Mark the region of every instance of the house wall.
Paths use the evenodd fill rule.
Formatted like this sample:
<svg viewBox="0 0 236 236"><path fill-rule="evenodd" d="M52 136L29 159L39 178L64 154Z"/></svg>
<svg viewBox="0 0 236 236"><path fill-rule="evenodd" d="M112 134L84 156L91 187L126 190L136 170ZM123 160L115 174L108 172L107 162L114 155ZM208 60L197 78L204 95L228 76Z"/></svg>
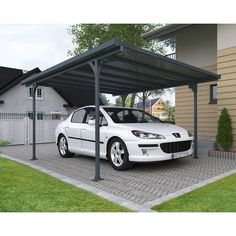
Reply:
<svg viewBox="0 0 236 236"><path fill-rule="evenodd" d="M219 116L225 106L228 110L232 120L233 132L233 137L234 141L232 150L236 152L236 91L236 24L219 24L217 27L217 35L213 32L214 39L212 40L215 50L213 53L212 48L209 41L204 45L200 42L193 40L193 51L188 51L183 47L183 51L181 51L181 46L186 42L184 41L177 41L177 45L179 43L177 54L177 58L188 63L195 65L216 73L221 74L221 78L217 83L217 104L209 104L210 91L209 84L215 84L215 82L209 83L199 84L198 95L198 115L199 137L214 140L216 136ZM176 89L176 123L188 129L193 130L193 95L190 89L186 87L180 87ZM194 59L190 59L190 53L197 49L202 53ZM216 63L211 66L205 66L206 63L214 62L216 59ZM189 45L189 39L192 39L191 34L187 41L187 45ZM198 34L200 35L204 35L205 30ZM208 58L205 58L207 52L209 54ZM212 38L208 36L208 41ZM217 48L215 43L217 40ZM213 61L212 57L216 57ZM205 54L202 49L206 52Z"/></svg>
<svg viewBox="0 0 236 236"><path fill-rule="evenodd" d="M218 118L222 110L225 106L228 110L232 120L233 134L233 150L236 151L236 96L236 47L232 47L230 48L222 49L218 51L218 63L217 67L218 73L222 74L221 75L221 80L219 80L218 85L218 99L217 103L218 109Z"/></svg>
<svg viewBox="0 0 236 236"><path fill-rule="evenodd" d="M19 84L7 91L7 92L0 96L0 100L4 100L4 104L0 104L0 113L21 113L32 112L32 100L29 96L28 88ZM67 111L66 110L62 105L67 103L66 102L54 89L47 87L43 87L43 99L41 100L36 99L36 110L39 112L43 112L47 114L51 114L51 112L60 112L63 114L67 115Z"/></svg>
<svg viewBox="0 0 236 236"><path fill-rule="evenodd" d="M216 82L212 82L208 83L198 84L198 132L199 138L206 139L215 140L217 128L217 104L209 104L210 98L210 85ZM188 86L183 86L176 88L176 124L181 126L189 130L193 133L194 112L193 109L193 92ZM216 73L217 69L217 65L212 65L202 68Z"/></svg>
<svg viewBox="0 0 236 236"><path fill-rule="evenodd" d="M151 114L157 117L165 118L166 120L167 116L165 108L165 104L164 100L160 98L155 104L153 104L151 112Z"/></svg>
<svg viewBox="0 0 236 236"><path fill-rule="evenodd" d="M217 27L217 49L220 50L222 49L234 47L236 44L236 25L234 24L218 24Z"/></svg>
<svg viewBox="0 0 236 236"><path fill-rule="evenodd" d="M217 61L217 25L209 25L205 24L201 25L197 24L196 25L192 25L176 32L176 59L199 67L203 67L211 65L215 65Z"/></svg>

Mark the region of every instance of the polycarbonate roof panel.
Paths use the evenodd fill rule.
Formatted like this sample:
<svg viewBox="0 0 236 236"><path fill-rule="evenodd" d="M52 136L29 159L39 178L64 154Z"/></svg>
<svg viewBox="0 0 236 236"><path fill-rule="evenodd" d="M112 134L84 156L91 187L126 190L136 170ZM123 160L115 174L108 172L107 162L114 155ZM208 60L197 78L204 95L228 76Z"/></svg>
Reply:
<svg viewBox="0 0 236 236"><path fill-rule="evenodd" d="M98 58L101 62L100 87L100 92L120 95L126 93L137 92L181 86L186 85L191 85L195 83L201 83L218 80L220 76L216 74L163 56L131 45L114 39L101 45L52 67L21 82L27 86L35 83L42 86L48 86L56 88L72 88L85 89L93 91L95 82L93 72L89 64Z"/></svg>

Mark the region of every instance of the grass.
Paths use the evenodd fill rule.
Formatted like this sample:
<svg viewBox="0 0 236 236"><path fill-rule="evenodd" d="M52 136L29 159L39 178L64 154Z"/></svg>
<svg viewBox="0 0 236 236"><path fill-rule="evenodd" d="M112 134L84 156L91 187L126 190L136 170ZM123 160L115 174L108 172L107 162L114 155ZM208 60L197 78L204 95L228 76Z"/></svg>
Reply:
<svg viewBox="0 0 236 236"><path fill-rule="evenodd" d="M160 212L236 212L236 174L229 176L200 188L184 195L164 203L156 206L153 209Z"/></svg>
<svg viewBox="0 0 236 236"><path fill-rule="evenodd" d="M65 183L55 178L28 167L0 157L0 212L122 212L129 211L128 209L112 203L104 199L86 191Z"/></svg>

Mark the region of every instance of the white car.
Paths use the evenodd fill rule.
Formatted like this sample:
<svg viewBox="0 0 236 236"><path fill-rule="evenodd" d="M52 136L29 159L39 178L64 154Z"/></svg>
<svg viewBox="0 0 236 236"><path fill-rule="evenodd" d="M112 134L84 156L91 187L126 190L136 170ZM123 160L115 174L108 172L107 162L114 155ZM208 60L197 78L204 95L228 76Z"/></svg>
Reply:
<svg viewBox="0 0 236 236"><path fill-rule="evenodd" d="M124 170L130 168L134 162L152 162L175 159L189 156L193 154L193 138L191 132L175 125L164 123L157 118L147 113L137 109L118 107L112 107L100 106L100 157L109 160L113 168L117 170ZM95 156L95 106L86 106L75 111L64 121L59 124L56 130L56 140L59 152L62 157L71 157L76 153L91 156Z"/></svg>

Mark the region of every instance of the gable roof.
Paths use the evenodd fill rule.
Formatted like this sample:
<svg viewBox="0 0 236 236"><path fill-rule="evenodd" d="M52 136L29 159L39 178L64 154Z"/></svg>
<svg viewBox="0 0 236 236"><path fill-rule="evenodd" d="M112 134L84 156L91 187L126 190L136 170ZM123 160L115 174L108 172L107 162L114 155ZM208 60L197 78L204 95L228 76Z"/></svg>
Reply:
<svg viewBox="0 0 236 236"><path fill-rule="evenodd" d="M24 70L5 67L0 66L0 95L4 94L6 92L12 88L23 80L36 73L38 73L42 71L38 68L35 68L31 70L26 73L23 73L23 71Z"/></svg>
<svg viewBox="0 0 236 236"><path fill-rule="evenodd" d="M145 108L148 108L153 106L160 98L155 98L157 99L153 99L146 101ZM143 105L143 102L139 102L135 104L134 107L140 109L142 109Z"/></svg>
<svg viewBox="0 0 236 236"><path fill-rule="evenodd" d="M18 84L23 80L29 77L34 74L41 72L41 70L37 67L31 70L26 73L23 73L23 70L19 69L11 68L0 66L0 96ZM52 87L70 106L77 106L79 107L92 104L94 103L95 95L91 91L80 89L78 94L78 89L76 88L63 88L65 89L60 88L56 88ZM4 102L0 101L0 104ZM101 104L103 104L102 102L101 100Z"/></svg>

